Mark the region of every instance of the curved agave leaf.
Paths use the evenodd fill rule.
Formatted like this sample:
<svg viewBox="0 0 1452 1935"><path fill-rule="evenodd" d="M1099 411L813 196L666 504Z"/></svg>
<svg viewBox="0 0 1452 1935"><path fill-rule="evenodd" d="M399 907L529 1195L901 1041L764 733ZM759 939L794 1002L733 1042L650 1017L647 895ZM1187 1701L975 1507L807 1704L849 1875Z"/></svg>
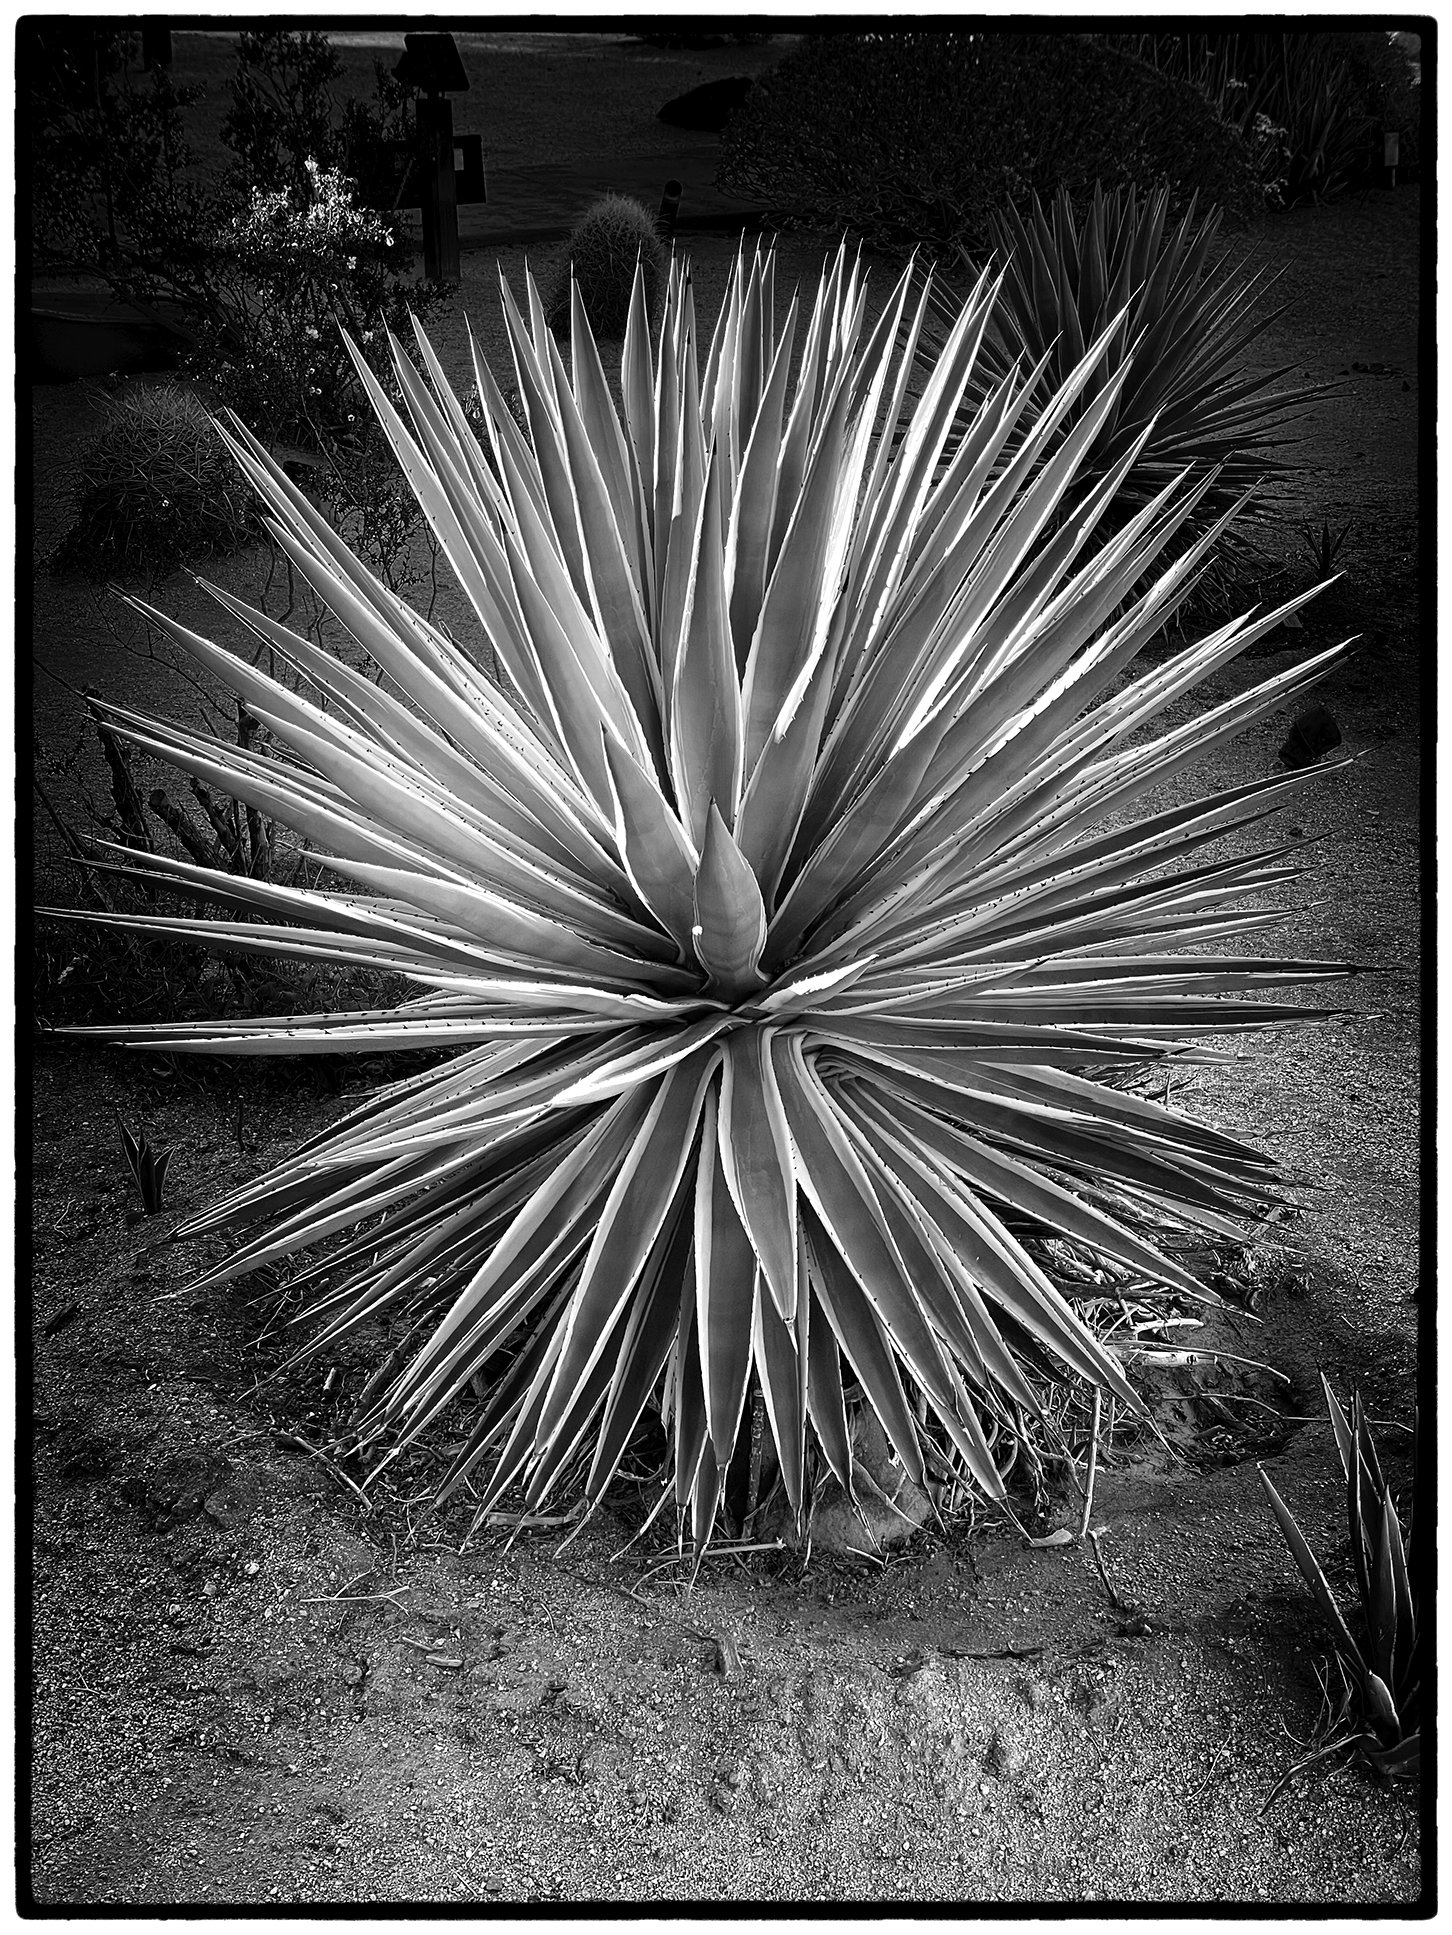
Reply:
<svg viewBox="0 0 1452 1935"><path fill-rule="evenodd" d="M369 1387L356 1434L406 1443L481 1376L486 1393L448 1477L490 1501L518 1481L533 1504L568 1482L599 1498L647 1408L665 1423L676 1504L698 1541L714 1527L750 1392L759 1392L791 1509L801 1518L821 1466L853 1487L853 1414L871 1405L908 1473L923 1478L930 1450L991 1495L1002 1489L990 1446L1001 1421L1038 1410L1043 1364L1136 1401L1120 1367L1026 1248L1025 1230L1051 1231L1188 1293L1196 1280L1143 1226L1223 1233L1275 1193L1275 1165L1229 1136L1098 1078L1132 1060L1214 1057L1198 1040L1316 1014L1263 996L1340 973L1335 963L1236 957L1233 940L1271 917L1246 898L1295 875L1276 844L1215 860L1200 849L1293 800L1315 771L1256 780L1187 805L1146 796L1327 669L1331 653L1155 735L1147 729L1276 620L1242 620L1137 677L1133 657L1184 600L1224 521L1164 563L1210 486L1162 474L1116 538L1094 536L1102 510L1150 448L1139 435L1099 471L1097 454L1140 386L1121 353L1138 338L1183 361L1204 237L1161 240L1155 214L1079 251L1084 323L1022 378L993 364L994 283L980 277L920 398L910 400L928 303L906 271L870 329L859 269L840 251L809 304L796 390L788 379L799 308L777 318L771 254L741 260L702 360L688 273L674 263L655 341L636 282L616 408L579 303L566 369L530 283L523 308L502 292L525 434L475 350L481 443L422 337L419 368L395 344L396 405L368 378L380 418L478 618L474 636L446 640L370 575L240 425L227 435L297 570L389 678L386 692L266 617L223 598L315 697L156 615L174 641L267 722L272 746L250 752L110 707L113 729L316 841L341 886L294 891L151 854L132 863L202 909L148 922L207 942L400 969L420 991L393 1011L106 1031L167 1048L278 1053L450 1048L451 1060L388 1088L184 1230L231 1236L214 1281L292 1257L314 1350L384 1316L413 1342ZM1404 1630L1395 1531L1369 1514L1366 1556L1389 1644ZM1218 315L1212 373L1238 326L1235 303ZM1025 274L1048 275L1042 236Z"/></svg>

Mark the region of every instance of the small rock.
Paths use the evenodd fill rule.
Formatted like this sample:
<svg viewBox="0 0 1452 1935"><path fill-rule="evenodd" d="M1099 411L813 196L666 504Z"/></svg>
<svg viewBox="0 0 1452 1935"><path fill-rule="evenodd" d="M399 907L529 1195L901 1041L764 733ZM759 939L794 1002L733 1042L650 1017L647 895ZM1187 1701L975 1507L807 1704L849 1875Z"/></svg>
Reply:
<svg viewBox="0 0 1452 1935"><path fill-rule="evenodd" d="M1342 743L1342 733L1332 714L1324 706L1316 705L1297 716L1278 754L1279 763L1293 771L1312 765L1326 753Z"/></svg>
<svg viewBox="0 0 1452 1935"><path fill-rule="evenodd" d="M351 1687L358 1687L364 1679L364 1668L356 1662L345 1666L343 1670L344 1683Z"/></svg>
<svg viewBox="0 0 1452 1935"><path fill-rule="evenodd" d="M1051 1690L1045 1681L1037 1677L1025 1677L1020 1683L1020 1692L1025 1703L1032 1711L1041 1712L1051 1704Z"/></svg>
<svg viewBox="0 0 1452 1935"><path fill-rule="evenodd" d="M211 1520L225 1530L236 1529L250 1517L256 1501L252 1488L231 1475L224 1484L209 1492L204 1499L202 1509Z"/></svg>

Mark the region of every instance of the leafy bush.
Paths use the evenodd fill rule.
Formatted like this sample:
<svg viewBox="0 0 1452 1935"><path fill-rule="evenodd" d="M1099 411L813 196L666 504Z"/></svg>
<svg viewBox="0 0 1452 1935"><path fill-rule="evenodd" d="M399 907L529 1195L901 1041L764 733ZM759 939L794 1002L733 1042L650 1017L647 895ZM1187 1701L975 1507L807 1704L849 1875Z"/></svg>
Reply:
<svg viewBox="0 0 1452 1935"><path fill-rule="evenodd" d="M1254 158L1266 198L1274 204L1332 197L1381 167L1380 132L1393 129L1407 136L1407 163L1416 164L1420 90L1413 83L1409 60L1388 32L1319 33L1187 33L1116 36L1119 44L1164 74L1192 84L1222 120L1241 134Z"/></svg>
<svg viewBox="0 0 1452 1935"><path fill-rule="evenodd" d="M343 65L324 33L263 29L239 32L232 105L222 127L222 138L235 156L229 183L232 199L245 202L258 190L308 190L308 162L346 177L364 207L380 211L392 239L401 239L403 230L395 205L403 164L401 151L411 145L413 92L380 61L375 61L372 99L346 98L340 103L333 91Z"/></svg>
<svg viewBox="0 0 1452 1935"><path fill-rule="evenodd" d="M1348 1524L1360 1614L1355 1634L1295 1518L1263 1469L1259 1472L1275 1516L1300 1571L1330 1627L1341 1684L1340 1698L1333 1702L1328 1738L1312 1759L1345 1749L1360 1751L1381 1773L1413 1777L1420 1767L1420 1722L1427 1613L1414 1586L1410 1561L1411 1525L1404 1532L1396 1500L1384 1476L1358 1394L1353 1395L1349 1420L1323 1374L1322 1385L1347 1491Z"/></svg>
<svg viewBox="0 0 1452 1935"><path fill-rule="evenodd" d="M380 319L401 327L417 292L402 274L409 255L375 212L360 208L345 177L308 161L301 187L253 191L248 204L217 237L215 255L220 301L203 327L194 365L206 373L219 402L245 415L270 442L289 441L317 450L358 421L363 393L337 325L345 322L365 343L373 343Z"/></svg>
<svg viewBox="0 0 1452 1935"><path fill-rule="evenodd" d="M409 250L379 213L360 206L348 178L309 159L302 168L302 186L257 191L215 242L212 266L218 300L203 322L188 366L204 379L217 406L234 409L290 461L305 463L316 494L393 589L407 568L418 511L377 427L339 325L348 324L374 364L386 368L385 326L404 327L413 311L426 311L441 292L421 287L408 271Z"/></svg>
<svg viewBox="0 0 1452 1935"><path fill-rule="evenodd" d="M970 298L901 437L894 435L911 377L910 270L871 329L844 249L811 301L795 395L788 388L799 310L777 317L771 254L738 264L707 356L698 355L688 277L674 264L658 335L637 273L615 407L586 321L562 365L537 298L504 309L530 433L519 434L490 371L476 364L493 467L423 338L424 377L393 347L409 420L384 422L479 621L456 643L389 598L240 424L232 442L316 594L341 613L388 680L377 685L271 626L277 660L314 683L316 702L177 626L174 639L264 722L291 757L258 764L205 738L112 710L114 730L315 838L350 889L295 892L137 855L144 878L257 917L167 924L211 945L391 968L422 989L398 1009L124 1031L156 1049L272 1055L451 1048L450 1062L386 1089L304 1152L205 1212L182 1233L230 1232L219 1282L337 1239L292 1281L317 1352L387 1316L415 1342L371 1383L353 1442L410 1439L472 1388L484 1390L444 1489L472 1478L483 1510L518 1480L531 1509L568 1484L599 1497L647 1410L664 1425L674 1497L701 1543L712 1534L750 1393L759 1395L798 1525L822 1470L853 1485L852 1413L874 1411L908 1477L946 1469L1001 1498L994 1432L1041 1411L1044 1377L1087 1382L1140 1409L1120 1366L1032 1258L1024 1234L1047 1232L1165 1286L1198 1293L1174 1248L1196 1230L1225 1231L1275 1193L1275 1164L1234 1139L1115 1084L1126 1064L1201 1057L1200 1038L1305 1021L1319 1011L1263 997L1344 971L1330 963L1196 950L1278 917L1240 903L1294 876L1279 847L1208 857L1208 843L1294 799L1315 774L1269 774L1188 804L1155 799L1156 788L1315 681L1341 654L1333 649L1159 732L1144 730L1305 600L1229 626L1136 677L1132 660L1180 606L1216 531L1129 600L1204 488L1168 491L1102 550L1080 529L1036 549L1116 393L1112 382L1065 443L1052 440L1109 347L1096 344L1024 441L1014 473L986 482L1028 396L982 415L944 472L939 461L987 314L985 291Z"/></svg>
<svg viewBox="0 0 1452 1935"><path fill-rule="evenodd" d="M231 104L221 126L222 141L233 152L232 185L237 198L245 200L258 190L306 189L305 165L310 160L321 165L341 166L332 87L342 72L341 62L324 33L266 29L243 29L238 35Z"/></svg>
<svg viewBox="0 0 1452 1935"><path fill-rule="evenodd" d="M187 389L169 384L134 391L109 409L103 428L79 459L73 483L76 516L53 561L58 569L80 569L99 577L136 570L167 571L184 559L236 550L256 533L252 498L200 401Z"/></svg>
<svg viewBox="0 0 1452 1935"><path fill-rule="evenodd" d="M545 305L551 329L561 337L569 331L571 311L571 275L577 283L594 334L617 340L625 334L638 261L642 270L648 311L655 314L669 257L649 210L637 200L611 193L593 202L564 244Z"/></svg>
<svg viewBox="0 0 1452 1935"><path fill-rule="evenodd" d="M818 34L760 79L724 134L720 179L729 189L761 198L774 223L847 229L875 243L983 246L997 209L1064 189L1080 200L1095 183L1169 186L1175 211L1197 194L1240 218L1259 205L1243 144L1195 91L1091 36L1062 33L894 32Z"/></svg>
<svg viewBox="0 0 1452 1935"><path fill-rule="evenodd" d="M1051 408L1090 343L1107 339L1107 352L1097 374L1062 422L1060 437L1068 437L1114 378L1119 392L1079 465L1076 485L1063 502L1065 512L1125 465L1104 522L1106 530L1124 524L1188 468L1202 477L1217 471L1181 535L1186 543L1279 468L1276 449L1293 417L1320 389L1273 390L1292 366L1265 373L1246 368L1250 348L1278 312L1254 316L1264 277L1221 277L1209 266L1221 220L1217 211L1198 219L1193 206L1171 227L1167 189L1141 200L1132 187L1107 194L1098 185L1081 219L1062 190L1048 216L1036 199L1026 219L1010 206L992 223L992 244L1006 268L956 429L965 434L995 386L1017 369L1040 371L1024 425ZM951 326L955 303L938 291L932 343L940 343Z"/></svg>
<svg viewBox="0 0 1452 1935"><path fill-rule="evenodd" d="M189 173L193 158L184 137L183 110L197 92L176 87L167 68L139 71L140 35L114 32L100 22L30 18L17 27L17 76L27 107L26 135L31 189L30 229L35 265L99 275L122 297L174 296L203 306L206 299L206 238L215 219L214 193Z"/></svg>
<svg viewBox="0 0 1452 1935"><path fill-rule="evenodd" d="M335 103L329 87L340 67L323 34L265 30L240 34L232 103L223 129L236 161L221 180L200 180L184 136L183 109L192 96L175 88L165 70L137 74L138 38L101 23L21 24L21 72L33 100L37 152L34 236L39 260L74 272L100 274L122 297L181 304L190 345L184 367L266 436L319 450L359 419L357 384L333 322L339 317L366 338L382 314L395 328L435 297L412 273L412 251L397 216L368 209L349 170L356 162L370 173L404 124L399 84L381 80L377 103Z"/></svg>

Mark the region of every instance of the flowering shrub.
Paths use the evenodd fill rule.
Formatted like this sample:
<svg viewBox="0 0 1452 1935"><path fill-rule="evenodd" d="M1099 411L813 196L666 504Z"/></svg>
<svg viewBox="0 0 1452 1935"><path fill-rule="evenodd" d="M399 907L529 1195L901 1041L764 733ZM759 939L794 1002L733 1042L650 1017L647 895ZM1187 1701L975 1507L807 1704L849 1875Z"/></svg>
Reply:
<svg viewBox="0 0 1452 1935"><path fill-rule="evenodd" d="M199 373L206 373L220 401L259 427L265 437L320 449L358 420L361 395L336 323L340 321L367 344L381 311L395 327L421 292L400 285L407 254L376 213L359 207L343 174L308 160L304 187L253 191L249 204L218 236L218 257L223 266L223 299L194 359Z"/></svg>
<svg viewBox="0 0 1452 1935"><path fill-rule="evenodd" d="M339 329L342 324L383 369L386 328L405 328L409 312L426 310L435 294L407 272L410 246L394 237L386 217L359 205L352 183L341 171L308 159L301 184L257 191L217 238L218 300L189 366L209 386L217 403L246 418L283 457L312 460L309 481L346 537L395 588L419 521L415 499L389 456Z"/></svg>

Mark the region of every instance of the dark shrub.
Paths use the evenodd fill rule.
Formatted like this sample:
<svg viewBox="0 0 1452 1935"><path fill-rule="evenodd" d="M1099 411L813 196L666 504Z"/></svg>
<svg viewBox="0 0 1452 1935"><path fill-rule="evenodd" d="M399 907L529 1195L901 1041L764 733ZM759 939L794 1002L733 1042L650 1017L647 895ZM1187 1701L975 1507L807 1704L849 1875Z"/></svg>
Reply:
<svg viewBox="0 0 1452 1935"><path fill-rule="evenodd" d="M1267 200L1274 204L1329 198L1374 175L1381 165L1383 132L1402 136L1401 166L1419 163L1420 95L1418 57L1403 44L1410 37L1370 30L1357 33L1176 33L1111 36L1114 45L1152 65L1165 76L1193 84L1218 117L1243 135Z"/></svg>
<svg viewBox="0 0 1452 1935"><path fill-rule="evenodd" d="M1146 188L1168 184L1176 213L1196 193L1242 219L1260 205L1243 143L1195 90L1094 37L1063 33L888 32L817 35L760 79L724 134L721 185L761 198L771 220L784 226L846 228L877 244L982 245L994 210L1063 188L1079 200L1097 180Z"/></svg>

